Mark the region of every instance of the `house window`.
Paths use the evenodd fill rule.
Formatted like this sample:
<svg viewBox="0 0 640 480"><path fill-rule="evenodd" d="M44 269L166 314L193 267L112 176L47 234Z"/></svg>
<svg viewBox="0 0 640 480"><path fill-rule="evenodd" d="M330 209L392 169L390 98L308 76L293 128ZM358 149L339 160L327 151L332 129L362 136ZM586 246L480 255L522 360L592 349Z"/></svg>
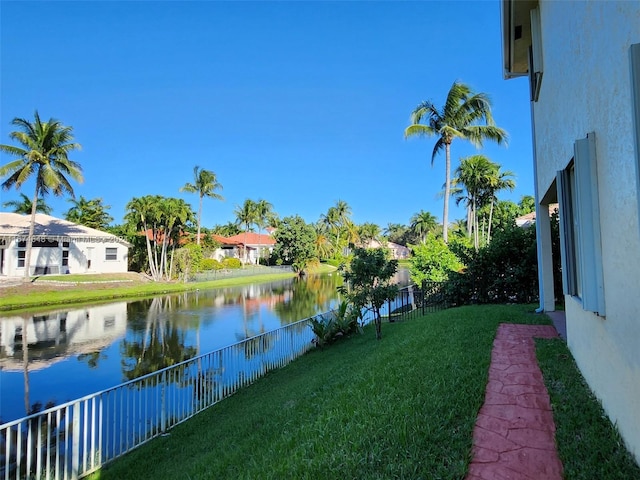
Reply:
<svg viewBox="0 0 640 480"><path fill-rule="evenodd" d="M23 268L25 267L25 263L26 251L24 250L18 250L18 256L17 254L18 261L18 265L17 263L18 268Z"/></svg>
<svg viewBox="0 0 640 480"><path fill-rule="evenodd" d="M563 280L563 290L565 294L576 297L581 303L584 310L591 311L605 316L604 286L602 266L602 253L597 179L595 134L591 133L586 138L576 141L574 147L574 158L567 168L559 172L557 178L560 200L560 221Z"/></svg>
<svg viewBox="0 0 640 480"><path fill-rule="evenodd" d="M107 247L106 250L105 260L110 261L118 260L117 259L117 248L113 247Z"/></svg>

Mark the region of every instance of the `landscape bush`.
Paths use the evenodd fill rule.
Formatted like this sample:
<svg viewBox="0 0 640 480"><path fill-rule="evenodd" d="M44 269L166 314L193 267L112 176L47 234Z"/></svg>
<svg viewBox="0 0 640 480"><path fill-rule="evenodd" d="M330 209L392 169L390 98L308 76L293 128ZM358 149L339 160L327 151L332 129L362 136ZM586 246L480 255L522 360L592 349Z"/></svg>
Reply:
<svg viewBox="0 0 640 480"><path fill-rule="evenodd" d="M241 263L240 259L236 258L228 257L222 260L222 268L231 269L238 269L242 267L242 263Z"/></svg>
<svg viewBox="0 0 640 480"><path fill-rule="evenodd" d="M223 268L222 263L215 259L211 258L204 258L200 263L200 270L203 271L208 271L219 270Z"/></svg>

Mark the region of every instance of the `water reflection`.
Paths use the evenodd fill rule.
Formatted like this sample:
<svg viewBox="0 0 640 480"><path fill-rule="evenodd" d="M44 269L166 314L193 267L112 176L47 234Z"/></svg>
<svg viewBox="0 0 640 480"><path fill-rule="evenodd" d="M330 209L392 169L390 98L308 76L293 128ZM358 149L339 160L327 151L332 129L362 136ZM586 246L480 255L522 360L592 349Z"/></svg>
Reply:
<svg viewBox="0 0 640 480"><path fill-rule="evenodd" d="M341 281L339 275L311 276L305 280L286 280L272 283L194 292L78 309L60 309L43 314L5 317L0 319L0 421L5 422L50 405L63 403L177 363L203 353L217 349L260 334L331 308L337 301L336 287ZM265 349L269 345L253 344L245 352L248 358Z"/></svg>

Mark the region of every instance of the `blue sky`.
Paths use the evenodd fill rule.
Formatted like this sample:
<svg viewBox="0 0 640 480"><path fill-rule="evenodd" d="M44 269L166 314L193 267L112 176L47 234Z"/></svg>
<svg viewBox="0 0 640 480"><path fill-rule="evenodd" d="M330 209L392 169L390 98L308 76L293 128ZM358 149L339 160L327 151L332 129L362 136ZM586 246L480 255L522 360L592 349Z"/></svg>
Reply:
<svg viewBox="0 0 640 480"><path fill-rule="evenodd" d="M403 139L411 110L424 99L441 106L452 83L457 79L492 97L495 122L510 133L508 148L489 144L480 152L517 174L517 190L499 197L518 201L522 195L533 195L531 130L527 79L502 79L499 2L490 0L470 2L205 2L0 2L0 143L9 143L10 122L15 116L31 119L36 108L44 120L53 117L72 127L82 150L70 157L82 164L85 182L74 186L76 196L101 197L118 224L122 222L126 204L133 198L150 194L185 198L197 210L197 195L179 192L179 188L192 179L195 164L215 172L223 186L224 202L205 199L202 224L207 227L236 220L232 211L247 198L269 200L281 216L298 214L312 223L340 198L352 207L354 222L405 223L422 208L442 218L442 199L437 196L444 181L444 154L430 167L434 139ZM454 169L460 157L477 153L472 146L456 140L451 148ZM72 206L64 199L46 198L58 217ZM0 191L0 202L17 199L19 191ZM449 219L463 218L463 209L454 207ZM21 190L31 198L33 186L28 182ZM11 158L2 154L1 165Z"/></svg>

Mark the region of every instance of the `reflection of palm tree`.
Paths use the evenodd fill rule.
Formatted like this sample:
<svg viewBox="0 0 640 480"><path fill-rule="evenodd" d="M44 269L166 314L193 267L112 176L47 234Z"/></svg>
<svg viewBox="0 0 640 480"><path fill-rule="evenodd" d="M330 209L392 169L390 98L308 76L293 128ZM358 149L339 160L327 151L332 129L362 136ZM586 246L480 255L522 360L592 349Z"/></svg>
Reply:
<svg viewBox="0 0 640 480"><path fill-rule="evenodd" d="M176 325L169 322L166 315L171 309L170 300L156 297L151 302L147 316L145 329L141 339L139 334L132 340L123 339L121 346L123 375L127 381L175 364L193 357L197 349L185 346L186 333ZM127 359L133 360L128 362Z"/></svg>
<svg viewBox="0 0 640 480"><path fill-rule="evenodd" d="M30 401L29 397L30 391L29 375L28 366L29 361L28 356L27 324L27 318L23 316L22 338L23 360L24 386L24 395L25 409L26 415L30 415Z"/></svg>

